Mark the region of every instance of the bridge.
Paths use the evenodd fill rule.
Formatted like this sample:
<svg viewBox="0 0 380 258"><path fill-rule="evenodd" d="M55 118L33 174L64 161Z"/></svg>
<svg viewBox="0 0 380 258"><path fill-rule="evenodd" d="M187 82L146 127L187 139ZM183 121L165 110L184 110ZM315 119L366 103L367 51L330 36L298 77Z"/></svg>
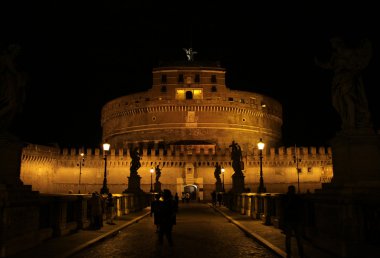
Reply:
<svg viewBox="0 0 380 258"><path fill-rule="evenodd" d="M273 210L269 213L269 203L257 207L266 207L266 218L263 210L256 212L254 205L250 206L250 198L255 203L266 203L270 196L272 200L279 200L269 194L260 196L245 194L240 199L241 204L245 203L238 212L227 208L228 204L214 206L210 203L193 201L189 203L180 202L177 217L177 223L174 227L173 234L174 246L169 246L165 240L162 246L157 243L158 238L148 206L139 210L123 213L122 209L127 208L122 203L132 203L123 196L117 196L117 217L114 225L105 224L100 230L93 230L86 228L65 233L61 236L51 238L46 240L39 245L14 255L13 258L40 257L159 257L254 257L260 258L279 257L286 257L285 248L285 236L277 222L281 220ZM316 258L333 258L334 256L315 247L305 239L304 246L307 257ZM83 201L89 196L79 195L72 195L68 201L73 201L75 196ZM294 257L298 257L296 243L292 242ZM75 207L69 204L63 207ZM68 221L68 224L72 225L76 223ZM251 210L255 212L248 212L247 207ZM66 209L67 213L74 210ZM255 214L260 214L257 218ZM63 220L67 221L67 217Z"/></svg>

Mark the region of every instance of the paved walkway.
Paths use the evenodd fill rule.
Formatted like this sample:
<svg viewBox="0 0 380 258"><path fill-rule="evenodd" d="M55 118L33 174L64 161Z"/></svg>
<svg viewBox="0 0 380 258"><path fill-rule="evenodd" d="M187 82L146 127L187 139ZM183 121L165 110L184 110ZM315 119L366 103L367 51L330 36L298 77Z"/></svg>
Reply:
<svg viewBox="0 0 380 258"><path fill-rule="evenodd" d="M137 222L150 214L150 208L145 208L144 210L123 216L115 221L117 225L110 225L106 224L99 230L82 230L70 235L51 239L46 241L40 245L15 256L13 258L48 257L61 258L68 257L89 246L108 237L111 237L116 234L122 229L127 227L132 224ZM267 226L263 225L262 221L253 220L248 217L232 211L222 206L223 207L213 207L221 214L245 232L248 236L253 238L260 242L265 246L281 257L286 257L285 248L285 237L281 230L271 226ZM308 258L332 258L334 257L311 246L308 242L304 242L305 252ZM296 247L295 242L292 242L292 247ZM296 250L292 253L297 254Z"/></svg>
<svg viewBox="0 0 380 258"><path fill-rule="evenodd" d="M272 226L268 226L264 225L262 221L249 218L249 216L242 215L236 212L231 211L225 207L215 207L215 209L246 233L249 236L262 243L262 244L270 249L281 257L286 257L285 244L285 235L283 234L281 229L276 228ZM336 257L312 246L309 242L304 240L303 243L304 247L304 251L307 258L336 258ZM297 247L296 242L294 238L292 238L292 244L291 242L293 256L298 258L297 253Z"/></svg>
<svg viewBox="0 0 380 258"><path fill-rule="evenodd" d="M97 230L79 230L78 232L65 236L49 239L38 246L11 257L18 258L45 257L54 258L62 258L69 257L75 253L88 247L93 244L106 238L111 237L122 229L132 224L137 222L150 214L150 208L146 208L141 211L130 213L121 217L114 221L116 225L109 225L105 223L101 229Z"/></svg>

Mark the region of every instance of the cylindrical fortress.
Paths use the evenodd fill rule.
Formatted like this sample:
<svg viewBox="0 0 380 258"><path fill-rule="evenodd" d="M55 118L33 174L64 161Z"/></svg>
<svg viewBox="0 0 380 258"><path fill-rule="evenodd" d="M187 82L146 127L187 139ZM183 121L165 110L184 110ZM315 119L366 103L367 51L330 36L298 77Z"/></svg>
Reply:
<svg viewBox="0 0 380 258"><path fill-rule="evenodd" d="M102 109L101 123L103 130L103 141L109 142L113 148L126 148L131 145L142 144L148 145L153 144L174 145L182 143L222 146L229 146L233 140L243 148L255 148L261 137L268 147L276 146L281 138L282 114L282 107L279 102L267 96L253 92L232 90L226 87L225 80L225 69L217 65L203 65L192 61L174 65L157 67L153 69L153 85L150 90L121 97L108 102Z"/></svg>

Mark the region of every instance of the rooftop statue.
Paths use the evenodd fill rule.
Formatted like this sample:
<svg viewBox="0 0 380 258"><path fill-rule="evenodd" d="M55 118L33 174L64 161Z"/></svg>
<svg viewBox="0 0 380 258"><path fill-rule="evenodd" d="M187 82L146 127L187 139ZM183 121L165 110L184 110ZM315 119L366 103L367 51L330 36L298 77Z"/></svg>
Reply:
<svg viewBox="0 0 380 258"><path fill-rule="evenodd" d="M194 61L194 54L197 54L197 52L192 50L192 48L187 49L185 48L182 49L185 51L188 61Z"/></svg>
<svg viewBox="0 0 380 258"><path fill-rule="evenodd" d="M370 114L367 100L362 78L361 73L367 66L372 56L372 43L367 39L362 39L357 47L350 47L340 38L337 37L330 40L333 52L328 62L321 62L316 59L316 64L322 68L331 70L335 73L332 82L332 104L333 106L340 116L342 124L342 130L350 130L358 128L371 128Z"/></svg>

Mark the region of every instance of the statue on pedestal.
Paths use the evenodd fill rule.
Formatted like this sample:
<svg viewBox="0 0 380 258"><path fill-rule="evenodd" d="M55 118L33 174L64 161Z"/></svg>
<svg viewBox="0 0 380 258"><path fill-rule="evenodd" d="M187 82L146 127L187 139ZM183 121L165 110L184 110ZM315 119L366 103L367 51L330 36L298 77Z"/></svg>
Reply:
<svg viewBox="0 0 380 258"><path fill-rule="evenodd" d="M232 145L228 146L232 148L231 153L232 166L234 170L234 174L232 176L232 184L233 182L232 190L233 192L238 193L244 192L244 178L245 176L243 174L244 164L242 160L242 152L240 146L234 141L232 141Z"/></svg>
<svg viewBox="0 0 380 258"><path fill-rule="evenodd" d="M10 45L5 48L1 47L0 50L0 183L11 185L22 185L20 178L21 155L23 144L16 136L12 135L9 130L17 114L21 112L25 99L25 94L26 78L25 74L21 72L17 64L17 58L20 52L20 47L16 45Z"/></svg>
<svg viewBox="0 0 380 258"><path fill-rule="evenodd" d="M131 162L130 169L130 176L136 176L138 174L137 171L141 166L140 159L140 154L138 150L138 147L136 147L130 152L130 156L132 160Z"/></svg>
<svg viewBox="0 0 380 258"><path fill-rule="evenodd" d="M221 183L221 176L220 178L221 172L221 165L218 164L218 162L215 166L215 168L214 175L216 179L216 183L219 184L217 183Z"/></svg>
<svg viewBox="0 0 380 258"><path fill-rule="evenodd" d="M25 94L26 78L24 74L19 70L16 63L16 59L20 52L20 47L16 45L10 45L4 50L0 49L0 113L0 132L6 131L10 126L16 114L21 112L23 104L25 100Z"/></svg>
<svg viewBox="0 0 380 258"><path fill-rule="evenodd" d="M340 116L342 124L342 131L351 131L360 128L370 128L372 127L369 110L361 73L367 66L372 56L372 43L367 39L361 40L357 46L353 47L348 46L341 38L336 37L330 40L333 52L328 62L321 62L316 59L316 64L322 68L331 70L335 73L332 82L332 104L333 106Z"/></svg>
<svg viewBox="0 0 380 258"><path fill-rule="evenodd" d="M156 183L159 183L159 179L161 175L161 168L160 170L159 166L158 164L155 168L155 172L156 176L155 181L156 179Z"/></svg>
<svg viewBox="0 0 380 258"><path fill-rule="evenodd" d="M141 178L138 174L138 170L141 166L140 159L141 159L138 147L135 147L134 149L130 151L131 162L130 169L130 175L128 178L128 188L125 192L134 193L138 193L142 191L140 187L140 182Z"/></svg>
<svg viewBox="0 0 380 258"><path fill-rule="evenodd" d="M232 148L231 153L232 166L236 175L243 175L242 170L244 169L244 165L242 159L242 152L240 146L234 141L232 141L232 145L228 146Z"/></svg>
<svg viewBox="0 0 380 258"><path fill-rule="evenodd" d="M156 176L155 180L156 182L154 184L154 191L157 192L161 192L161 183L159 181L160 175L161 177L161 168L160 170L159 166L158 164L155 168L155 172Z"/></svg>
<svg viewBox="0 0 380 258"><path fill-rule="evenodd" d="M221 176L220 178L221 172L221 165L217 163L215 166L214 177L215 175L216 181L215 186L216 192L222 192L224 190L222 185Z"/></svg>

